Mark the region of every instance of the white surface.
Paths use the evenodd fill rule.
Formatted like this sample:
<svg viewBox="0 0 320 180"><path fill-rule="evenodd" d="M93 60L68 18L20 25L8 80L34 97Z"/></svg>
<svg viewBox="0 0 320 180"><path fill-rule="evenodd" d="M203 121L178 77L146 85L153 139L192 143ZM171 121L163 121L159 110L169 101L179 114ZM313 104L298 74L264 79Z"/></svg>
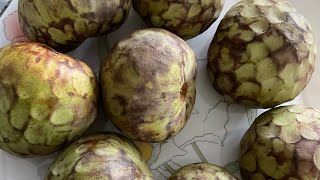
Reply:
<svg viewBox="0 0 320 180"><path fill-rule="evenodd" d="M161 144L153 144L153 156L149 159L148 163L154 174L156 180L164 180L168 177L181 166L195 162L207 161L213 163L233 169L237 168L235 163L231 163L237 161L239 153L239 143L240 139L258 112L255 110L249 110L241 106L224 101L224 98L217 94L209 83L206 72L206 56L208 47L214 34L219 20L204 33L195 38L187 41L196 53L198 59L199 69L199 73L197 81L197 88L198 88L196 105L191 118L186 128L173 139ZM79 48L70 54L75 57L86 61L96 73L99 71L100 57L103 57L109 44L109 48L117 42L126 34L136 29L140 29L145 27L143 22L132 9L129 17L125 24L117 31L109 35L108 38L92 39L88 40ZM31 180L44 179L47 172L48 167L54 156L26 159L22 159L14 157L5 153L0 150L0 180ZM302 1L300 0L291 0L296 7L305 15L310 22L318 42L320 45L320 26L319 22L320 12L318 8L320 7L320 2L315 0ZM293 103L304 104L315 107L320 108L320 95L316 94L320 90L319 85L320 70L317 68L311 82L301 96L296 99ZM17 0L14 0L3 16L0 19L0 29L5 29L4 21L8 16L16 11L17 5ZM114 130L110 125L104 122L105 118L101 116L91 129L96 129L96 127L104 127L105 130ZM8 38L8 34L0 33L0 47L10 43L14 39ZM226 4L220 20L224 13L238 0L226 0ZM197 146L201 153L197 150ZM239 175L239 172L234 173Z"/></svg>

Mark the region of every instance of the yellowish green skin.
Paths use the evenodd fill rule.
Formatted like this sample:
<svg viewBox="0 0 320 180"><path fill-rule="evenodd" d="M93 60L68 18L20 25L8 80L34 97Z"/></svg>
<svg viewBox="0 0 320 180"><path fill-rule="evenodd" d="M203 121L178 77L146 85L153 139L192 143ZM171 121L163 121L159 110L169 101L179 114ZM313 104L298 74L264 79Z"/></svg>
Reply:
<svg viewBox="0 0 320 180"><path fill-rule="evenodd" d="M94 74L86 64L65 55L57 53L46 46L36 43L15 43L0 49L0 148L9 153L19 156L27 157L41 155L46 155L58 150L65 144L70 142L81 135L90 125L95 119L97 112L97 81Z"/></svg>
<svg viewBox="0 0 320 180"><path fill-rule="evenodd" d="M320 112L314 109L302 106L295 105L289 106L273 109L259 116L252 125L241 140L241 153L240 166L242 178L245 180L266 180L270 179L281 180L318 180L320 177Z"/></svg>
<svg viewBox="0 0 320 180"><path fill-rule="evenodd" d="M208 54L208 67L209 75L216 90L230 99L236 102L244 104L251 107L266 108L272 107L294 99L302 91L309 81L314 69L315 58L317 51L315 40L307 20L294 9L287 1L279 0L244 0L232 7L222 21L210 46Z"/></svg>
<svg viewBox="0 0 320 180"><path fill-rule="evenodd" d="M142 157L140 152L133 143L123 136L109 133L110 134L95 134L80 138L59 154L51 166L48 173L46 180L68 180L70 179L83 180L153 180L151 172Z"/></svg>
<svg viewBox="0 0 320 180"><path fill-rule="evenodd" d="M88 38L92 37L103 36L119 28L125 21L130 9L131 0L19 0L19 17L21 26L24 33L30 40L44 43L61 52L67 52L76 48Z"/></svg>
<svg viewBox="0 0 320 180"><path fill-rule="evenodd" d="M192 50L187 43L174 34L162 29L147 29L136 31L127 38L119 42L113 49L102 64L100 75L101 86L105 110L110 116L113 122L123 133L136 140L151 142L158 142L163 141L174 136L185 126L194 106L196 95L196 86L195 82L197 65L195 56Z"/></svg>
<svg viewBox="0 0 320 180"><path fill-rule="evenodd" d="M227 171L220 167L212 164L208 164L202 163L204 164L190 164L181 168L173 175L168 179L171 180L238 180L234 176L228 173Z"/></svg>
<svg viewBox="0 0 320 180"><path fill-rule="evenodd" d="M218 18L223 8L224 0L183 0L179 1L159 0L133 0L132 3L133 7L144 20L149 23L154 27L161 28L168 30L177 35L185 39L188 39L196 36L200 34L210 27L214 21Z"/></svg>

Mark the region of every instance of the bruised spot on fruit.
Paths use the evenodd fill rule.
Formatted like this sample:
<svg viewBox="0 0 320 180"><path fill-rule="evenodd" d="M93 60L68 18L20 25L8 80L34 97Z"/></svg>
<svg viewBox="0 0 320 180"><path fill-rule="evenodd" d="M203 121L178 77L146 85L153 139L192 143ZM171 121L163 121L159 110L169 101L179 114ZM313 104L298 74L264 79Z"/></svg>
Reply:
<svg viewBox="0 0 320 180"><path fill-rule="evenodd" d="M307 161L312 162L313 160L313 155L314 151L317 147L319 143L316 141L300 140L302 141L298 142L295 148L296 148L296 155L297 160L302 161Z"/></svg>

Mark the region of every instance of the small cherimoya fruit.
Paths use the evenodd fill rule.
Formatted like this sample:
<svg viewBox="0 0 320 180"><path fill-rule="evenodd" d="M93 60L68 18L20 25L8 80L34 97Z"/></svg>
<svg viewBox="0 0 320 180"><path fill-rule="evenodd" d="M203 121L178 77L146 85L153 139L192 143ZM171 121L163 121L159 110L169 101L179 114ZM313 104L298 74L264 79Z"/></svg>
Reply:
<svg viewBox="0 0 320 180"><path fill-rule="evenodd" d="M151 172L137 147L128 139L120 135L110 133L106 134L94 134L80 138L60 153L50 167L46 180L64 180L68 179L87 180L153 180Z"/></svg>
<svg viewBox="0 0 320 180"><path fill-rule="evenodd" d="M282 180L299 180L310 179L314 180L319 179L320 175L320 112L314 109L298 105L291 105L270 110L261 115L257 118L243 137L241 141L241 152L240 167L242 178L246 180L265 180L269 179Z"/></svg>

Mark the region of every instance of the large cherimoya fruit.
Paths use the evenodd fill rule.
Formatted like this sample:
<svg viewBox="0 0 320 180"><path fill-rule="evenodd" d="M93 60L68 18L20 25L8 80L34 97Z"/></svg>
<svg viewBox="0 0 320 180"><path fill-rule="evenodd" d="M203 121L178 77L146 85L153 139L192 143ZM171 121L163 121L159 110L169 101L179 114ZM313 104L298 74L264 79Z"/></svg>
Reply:
<svg viewBox="0 0 320 180"><path fill-rule="evenodd" d="M12 154L20 156L26 156L47 155L62 148L66 144L81 136L94 120L97 113L97 103L98 87L96 78L91 69L85 64L68 56L58 53L43 45L35 43L15 43L0 49L0 148Z"/></svg>
<svg viewBox="0 0 320 180"><path fill-rule="evenodd" d="M272 0L243 0L231 8L222 21L212 42L208 54L208 71L213 84L216 90L227 97L237 102L253 107L266 108L275 106L294 99L302 91L309 81L313 71L317 47L316 49L314 36L306 19L300 14L286 1L280 0L276 1Z"/></svg>
<svg viewBox="0 0 320 180"><path fill-rule="evenodd" d="M19 0L19 17L21 26L24 33L30 40L44 43L59 51L66 52L70 51L76 48L88 38L106 35L107 34L119 28L125 21L129 12L131 0Z"/></svg>
<svg viewBox="0 0 320 180"><path fill-rule="evenodd" d="M105 110L109 114L114 125L120 129L123 133L136 140L152 142L156 142L163 141L174 136L185 126L194 106L196 95L196 83L195 85L197 64L195 56L188 44L177 36L163 29L146 29L136 31L118 43L108 55L102 64L100 75L101 86Z"/></svg>

